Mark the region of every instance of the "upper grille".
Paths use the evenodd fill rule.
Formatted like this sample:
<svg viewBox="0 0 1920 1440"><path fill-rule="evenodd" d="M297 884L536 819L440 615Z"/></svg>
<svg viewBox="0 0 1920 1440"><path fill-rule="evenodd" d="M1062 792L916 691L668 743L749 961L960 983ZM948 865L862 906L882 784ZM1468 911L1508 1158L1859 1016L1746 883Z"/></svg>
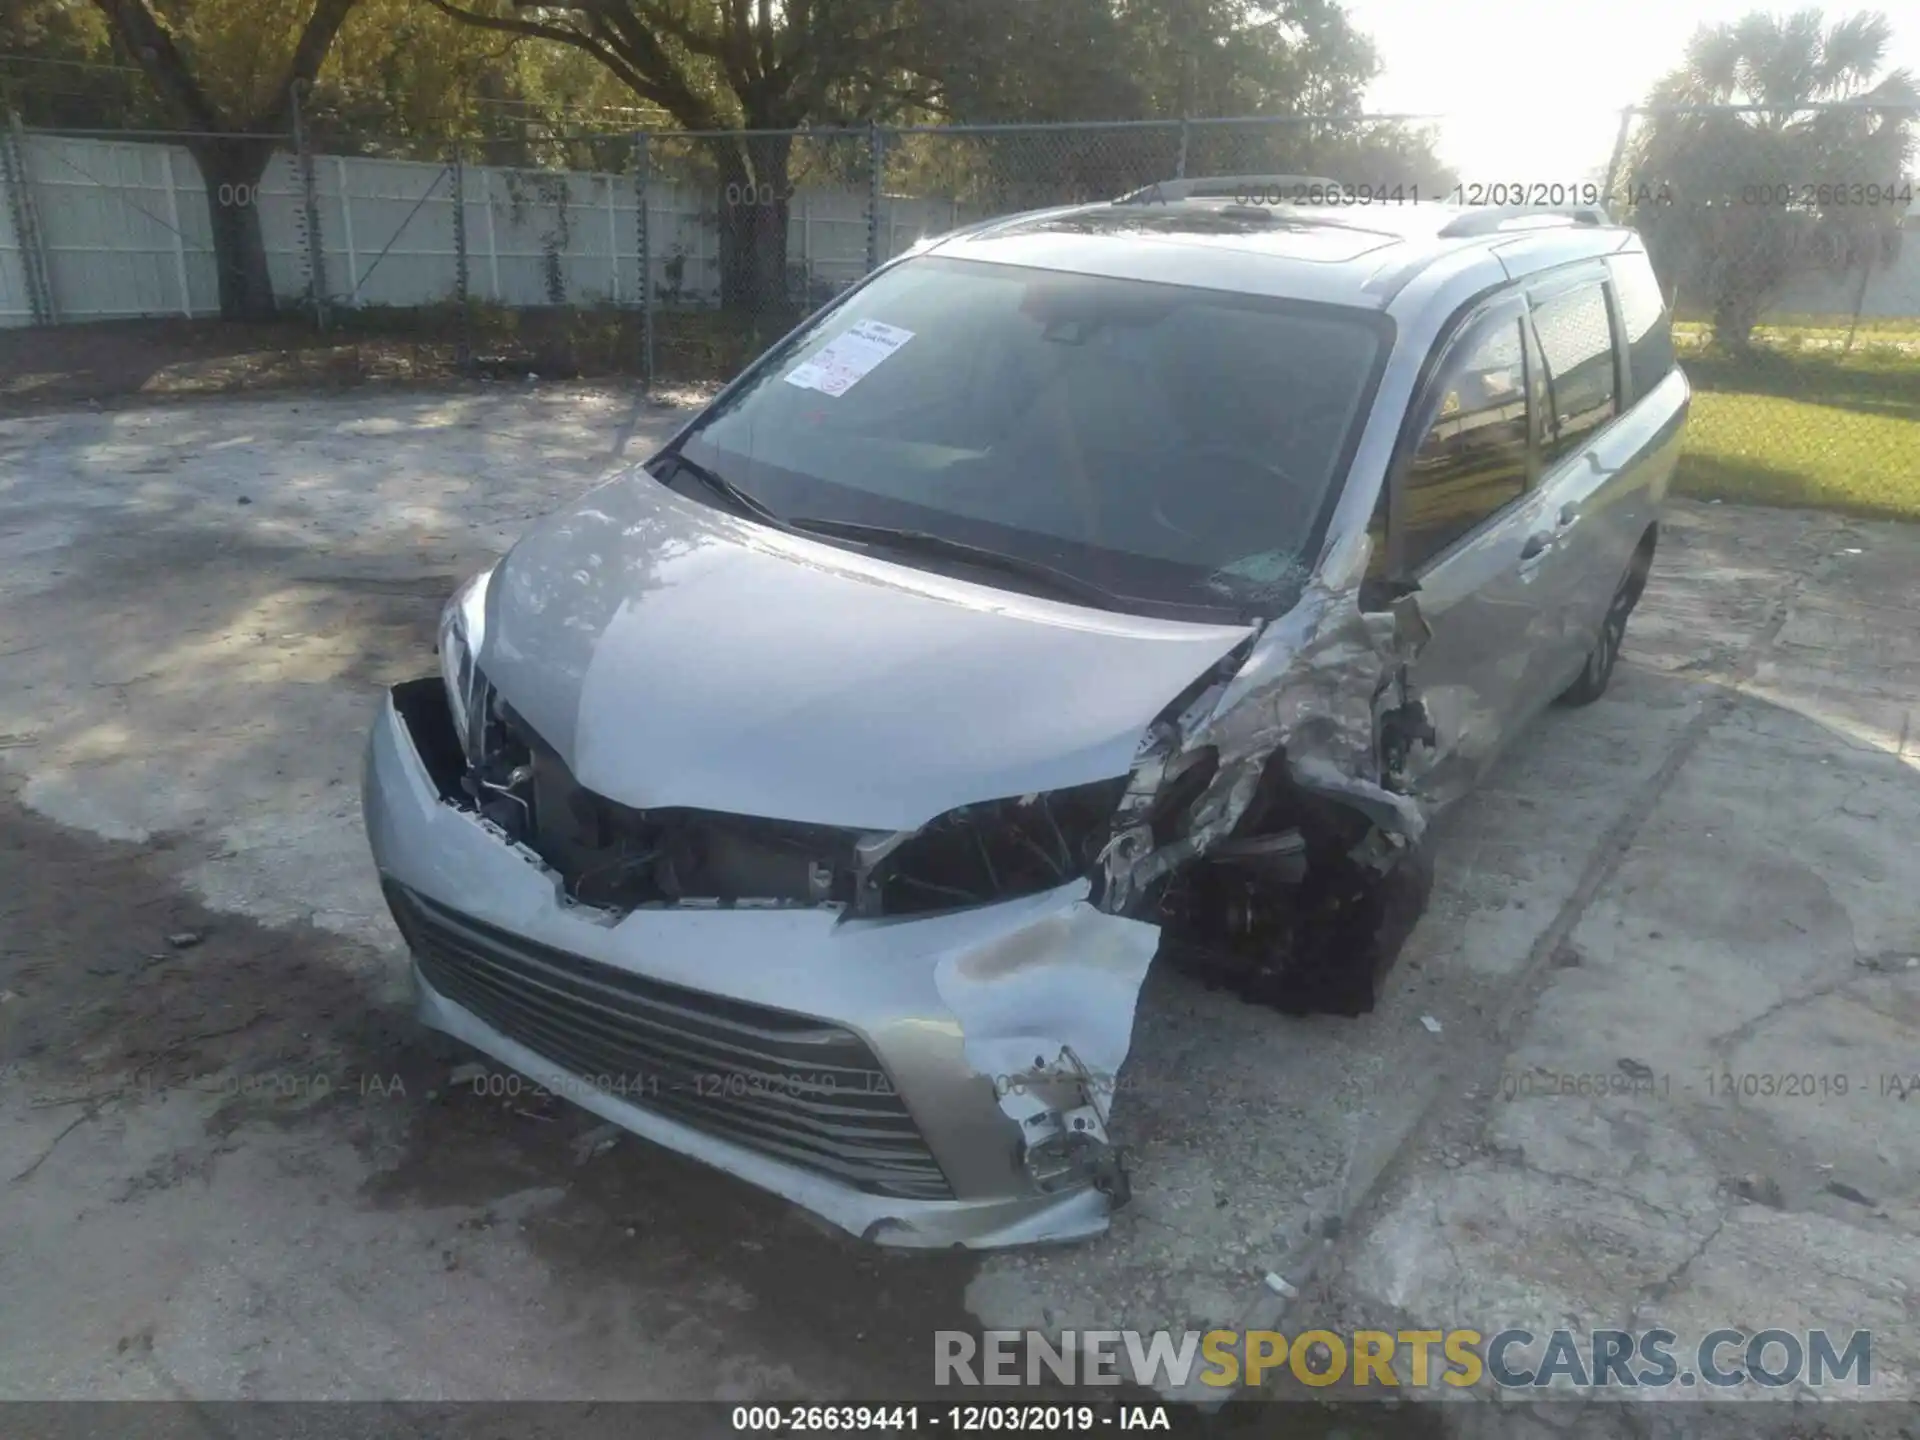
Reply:
<svg viewBox="0 0 1920 1440"><path fill-rule="evenodd" d="M823 1173L869 1192L926 1200L952 1198L946 1179L870 1048L853 1031L824 1021L645 978L494 928L389 881L386 898L430 986L504 1034L594 1087L776 1158Z"/></svg>

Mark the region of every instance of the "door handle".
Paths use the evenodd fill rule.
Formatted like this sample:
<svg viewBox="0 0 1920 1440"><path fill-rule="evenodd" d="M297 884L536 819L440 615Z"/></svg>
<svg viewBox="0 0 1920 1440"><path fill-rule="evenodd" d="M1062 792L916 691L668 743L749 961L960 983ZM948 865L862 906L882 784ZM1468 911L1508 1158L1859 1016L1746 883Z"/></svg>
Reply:
<svg viewBox="0 0 1920 1440"><path fill-rule="evenodd" d="M1523 563L1537 559L1551 549L1554 543L1554 538L1549 532L1537 532L1529 537L1524 544L1519 557Z"/></svg>
<svg viewBox="0 0 1920 1440"><path fill-rule="evenodd" d="M1561 507L1558 513L1557 523L1560 528L1566 528L1574 524L1580 514L1580 506L1573 502L1568 502Z"/></svg>

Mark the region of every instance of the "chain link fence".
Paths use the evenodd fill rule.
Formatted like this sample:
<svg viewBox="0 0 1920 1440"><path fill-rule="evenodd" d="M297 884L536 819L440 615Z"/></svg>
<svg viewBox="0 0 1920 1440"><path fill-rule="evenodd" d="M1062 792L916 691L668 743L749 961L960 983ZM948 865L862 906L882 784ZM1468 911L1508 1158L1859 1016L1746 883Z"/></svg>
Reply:
<svg viewBox="0 0 1920 1440"><path fill-rule="evenodd" d="M882 146L871 131L643 135L644 168L639 177L646 208L644 371L652 377L697 381L723 378L887 257L881 212L873 200Z"/></svg>
<svg viewBox="0 0 1920 1440"><path fill-rule="evenodd" d="M0 176L14 202L58 208L62 232L50 242L24 226L0 227L0 322L41 324L122 316L218 314L248 255L247 227L263 232L267 285L280 308L310 315L319 327L405 329L446 339L470 365L550 371L638 369L651 381L722 380L812 309L921 240L982 219L1052 206L1108 200L1159 181L1192 174L1351 174L1402 186L1401 200L1443 196L1447 177L1428 151L1434 133L1390 118L1326 120L1284 118L1009 126L870 128L754 133L594 133L448 142L313 133L237 138L277 147L258 182L206 186L215 137L155 132L135 137L77 131L19 134L17 162ZM52 276L36 293L27 283L29 256Z"/></svg>
<svg viewBox="0 0 1920 1440"><path fill-rule="evenodd" d="M1651 108L1629 114L1621 128L1611 189L1615 212L1641 232L1662 284L1683 363L1696 389L1682 477L1701 493L1770 502L1822 505L1888 515L1920 515L1920 180L1916 180L1914 141L1920 122L1911 108L1836 105L1795 109L1757 107Z"/></svg>
<svg viewBox="0 0 1920 1440"><path fill-rule="evenodd" d="M1793 317L1843 320L1857 333L1881 320L1920 322L1920 265L1902 244L1920 210L1912 162L1915 122L1905 110L1851 106L1793 110L1746 108L1650 110L1633 114L1621 134L1614 191L1624 218L1641 230L1678 310L1732 350L1746 347L1765 320L1774 331Z"/></svg>
<svg viewBox="0 0 1920 1440"><path fill-rule="evenodd" d="M1448 167L1459 128L1448 116L1283 117L1035 126L876 127L778 132L501 134L459 142L310 133L297 117L289 136L112 135L5 128L0 150L0 324L49 324L121 316L211 316L261 293L326 334L405 336L443 352L449 367L489 376L635 373L651 385L716 385L847 286L924 239L997 215L1107 200L1180 176L1318 176L1335 186L1325 219L1364 226L1369 204L1601 205L1645 235L1697 396L1685 476L1724 493L1899 511L1920 506L1920 217L1911 110L1832 104L1787 112L1735 106L1635 110L1591 119L1589 140L1546 175L1480 175Z"/></svg>

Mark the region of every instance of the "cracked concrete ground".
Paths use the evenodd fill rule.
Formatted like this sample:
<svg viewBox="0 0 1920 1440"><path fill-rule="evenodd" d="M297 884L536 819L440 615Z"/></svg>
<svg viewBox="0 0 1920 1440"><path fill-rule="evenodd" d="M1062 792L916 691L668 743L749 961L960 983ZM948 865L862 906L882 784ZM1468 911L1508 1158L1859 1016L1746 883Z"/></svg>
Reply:
<svg viewBox="0 0 1920 1440"><path fill-rule="evenodd" d="M446 1061L401 1012L400 955L358 833L359 745L381 686L427 670L438 600L535 516L667 433L676 416L600 390L505 388L448 395L225 403L0 422L0 758L10 790L1 909L0 1176L0 1262L1 1395L519 1397L908 1395L929 1387L932 1329L960 1325L1131 1328L1378 1321L1424 1326L1872 1327L1877 1393L1906 1397L1918 1372L1920 1100L1904 1101L1920 1019L1916 756L1908 732L1920 670L1920 535L1907 528L1729 507L1681 507L1672 518L1613 693L1591 709L1549 713L1440 831L1435 898L1373 1015L1292 1021L1162 973L1148 984L1115 1122L1134 1155L1135 1201L1098 1243L981 1258L879 1256L734 1183L634 1142L579 1163L577 1111L455 1093ZM1581 1075L1605 1077L1602 1096L1558 1093ZM1300 1289L1282 1315L1268 1272Z"/></svg>
<svg viewBox="0 0 1920 1440"><path fill-rule="evenodd" d="M1806 516L1716 508L1688 534L1688 550L1721 549L1711 571L1667 550L1633 641L1634 674L1594 715L1663 697L1684 718L1655 774L1626 795L1622 817L1591 857L1588 877L1543 937L1554 943L1512 999L1487 1058L1458 1067L1431 1123L1366 1210L1334 1267L1331 1297L1351 1320L1403 1317L1548 1330L1663 1327L1695 1339L1716 1328L1873 1331L1874 1397L1893 1401L1876 1419L1911 1418L1920 1366L1920 912L1919 785L1912 727L1920 681L1920 532ZM1745 559L1753 566L1750 606L1719 584ZM1632 1418L1596 1408L1585 1420L1594 1435Z"/></svg>

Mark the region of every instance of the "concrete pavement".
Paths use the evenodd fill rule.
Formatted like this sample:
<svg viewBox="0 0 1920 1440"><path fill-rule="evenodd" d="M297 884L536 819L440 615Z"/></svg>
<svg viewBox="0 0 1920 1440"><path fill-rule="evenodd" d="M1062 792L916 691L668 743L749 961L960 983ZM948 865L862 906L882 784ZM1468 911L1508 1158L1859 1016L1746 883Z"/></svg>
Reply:
<svg viewBox="0 0 1920 1440"><path fill-rule="evenodd" d="M357 829L359 743L381 686L427 669L438 600L534 517L670 428L675 416L603 390L505 387L449 395L213 403L0 421L0 762L12 790L0 986L13 994L0 1128L0 1206L0 1290L30 1303L0 1307L0 1394L455 1397L905 1394L930 1383L931 1329L959 1325L1131 1328L1374 1320L1495 1330L1509 1324L1873 1325L1883 1394L1911 1393L1920 1109L1882 1081L1915 1070L1919 780L1909 726L1920 679L1920 533L1811 515L1686 505L1673 516L1613 694L1591 709L1551 713L1443 828L1434 901L1373 1015L1292 1021L1165 974L1149 982L1115 1124L1134 1153L1135 1200L1104 1241L1056 1251L907 1259L865 1251L762 1196L634 1142L576 1164L577 1112L463 1095L399 1009L399 955ZM1273 1272L1301 1292L1286 1304L1263 1282Z"/></svg>

